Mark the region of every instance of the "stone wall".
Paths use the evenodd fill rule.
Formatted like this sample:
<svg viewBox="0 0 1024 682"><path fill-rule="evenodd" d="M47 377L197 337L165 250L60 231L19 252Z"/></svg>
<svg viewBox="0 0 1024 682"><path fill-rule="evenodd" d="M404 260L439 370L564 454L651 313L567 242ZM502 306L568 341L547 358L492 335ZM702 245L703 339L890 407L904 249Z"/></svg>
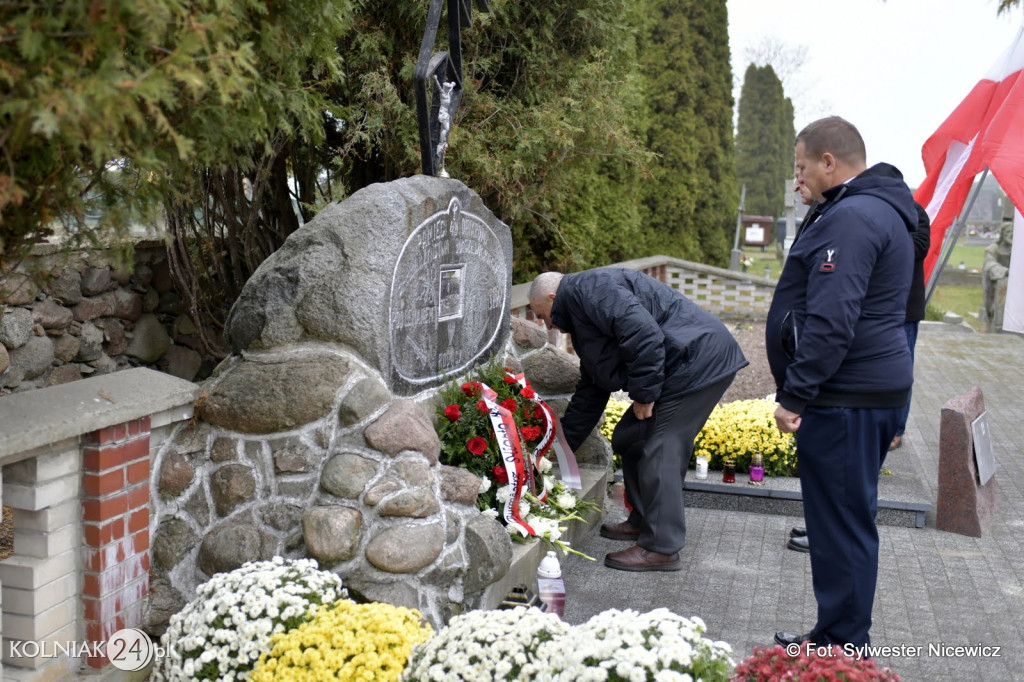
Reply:
<svg viewBox="0 0 1024 682"><path fill-rule="evenodd" d="M216 361L200 356L196 332L179 296L173 290L163 244L148 241L135 246L133 271L129 273L113 267L109 254L101 251L67 253L51 246L39 247L29 261L0 276L0 395L70 382L86 377L144 365L190 381L208 375Z"/></svg>
<svg viewBox="0 0 1024 682"><path fill-rule="evenodd" d="M154 635L163 631L170 616L195 596L195 588L215 572L230 570L252 559L311 557L343 577L346 587L359 597L420 609L436 627L463 610L480 607L486 587L506 575L512 554L511 540L502 525L475 509L479 481L472 473L438 463L440 444L434 428L435 393L411 399L392 396L381 374L352 353L331 345L311 342L227 360L203 386L194 424L182 425L154 459L153 515L157 525L153 545L152 600L147 626ZM579 376L578 359L545 343L544 330L516 318L502 359L509 366L524 369L537 391L562 412ZM594 435L576 455L582 467L608 468L611 456L606 441Z"/></svg>

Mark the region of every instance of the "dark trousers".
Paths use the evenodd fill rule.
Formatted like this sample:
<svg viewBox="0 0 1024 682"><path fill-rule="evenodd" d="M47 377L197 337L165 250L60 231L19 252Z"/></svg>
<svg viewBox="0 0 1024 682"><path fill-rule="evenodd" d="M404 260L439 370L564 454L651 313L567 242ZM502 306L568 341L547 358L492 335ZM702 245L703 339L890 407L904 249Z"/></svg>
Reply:
<svg viewBox="0 0 1024 682"><path fill-rule="evenodd" d="M637 419L631 409L627 410L613 432L612 447L622 458L623 479L627 497L632 507L628 522L641 530L637 544L647 550L663 554L674 554L684 546L686 533L683 496L683 482L693 450L694 441L716 405L732 382L735 374L726 379L678 399L655 402L652 418L642 421Z"/></svg>
<svg viewBox="0 0 1024 682"><path fill-rule="evenodd" d="M906 322L903 327L906 335L912 363L914 359L914 352L918 335L919 326L919 322ZM910 410L911 392L908 396L907 404L901 409L898 421L896 434L901 436L904 434Z"/></svg>
<svg viewBox="0 0 1024 682"><path fill-rule="evenodd" d="M879 473L895 431L900 408L862 409L831 407L807 407L801 416L803 421L797 434L797 451L814 591L818 607L817 623L812 632L814 643L868 645L878 568L878 535L875 523Z"/></svg>

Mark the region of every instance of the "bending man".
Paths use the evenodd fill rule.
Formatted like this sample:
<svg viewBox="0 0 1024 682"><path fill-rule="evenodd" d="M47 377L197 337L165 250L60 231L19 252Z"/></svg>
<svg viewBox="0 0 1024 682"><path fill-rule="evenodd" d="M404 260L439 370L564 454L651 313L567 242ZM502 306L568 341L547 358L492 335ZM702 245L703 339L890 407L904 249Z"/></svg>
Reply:
<svg viewBox="0 0 1024 682"><path fill-rule="evenodd" d="M607 554L605 565L625 571L671 571L680 569L679 551L685 544L685 521L682 489L695 438L739 370L748 364L733 336L720 321L672 288L644 274L625 269L603 268L573 274L545 273L537 277L530 290L530 308L547 326L571 334L573 349L580 359L581 377L561 423L570 448L575 450L596 426L613 391L626 390L634 403L615 428L611 445L623 458L624 485L632 510L626 522L601 525L601 536L636 543L627 549Z"/></svg>

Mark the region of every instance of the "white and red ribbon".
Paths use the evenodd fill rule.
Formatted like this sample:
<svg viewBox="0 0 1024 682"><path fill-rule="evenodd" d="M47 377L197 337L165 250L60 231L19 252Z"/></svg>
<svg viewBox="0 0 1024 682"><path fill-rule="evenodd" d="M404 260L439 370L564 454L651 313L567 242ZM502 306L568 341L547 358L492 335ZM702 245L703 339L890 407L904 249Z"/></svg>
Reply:
<svg viewBox="0 0 1024 682"><path fill-rule="evenodd" d="M545 429L541 439L530 455L535 466L549 451L553 447L555 451L561 479L564 484L571 489L582 490L581 478L577 462L572 451L568 446L561 428L560 423L553 409L544 402L535 391L533 397L528 399L541 408L545 417ZM522 389L530 388L528 381L523 373L516 374L508 373Z"/></svg>
<svg viewBox="0 0 1024 682"><path fill-rule="evenodd" d="M508 477L511 492L504 505L503 514L506 524L516 529L524 535L535 536L535 531L520 517L520 503L523 490L532 480L532 462L528 473L522 447L522 441L512 413L497 403L495 391L485 384L481 384L481 396L489 410L489 415L496 440Z"/></svg>

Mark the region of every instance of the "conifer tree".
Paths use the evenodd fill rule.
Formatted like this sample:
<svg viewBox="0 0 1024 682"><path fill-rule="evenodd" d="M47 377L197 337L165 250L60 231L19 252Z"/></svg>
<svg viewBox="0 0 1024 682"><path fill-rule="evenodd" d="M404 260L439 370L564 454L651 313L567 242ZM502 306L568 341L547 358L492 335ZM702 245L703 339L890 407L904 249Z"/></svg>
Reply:
<svg viewBox="0 0 1024 682"><path fill-rule="evenodd" d="M736 144L737 178L739 183L746 186L745 214L779 217L783 208L786 186L793 173L793 107L791 101L784 97L782 84L771 65L759 66L752 64L746 69L739 105Z"/></svg>
<svg viewBox="0 0 1024 682"><path fill-rule="evenodd" d="M643 193L648 227L651 231L652 252L722 265L728 264L729 236L739 198L735 178L732 122L731 70L729 63L726 3L689 0L649 0L648 18L641 50L641 61L646 79L645 91L648 110L646 136L649 151L659 154Z"/></svg>

